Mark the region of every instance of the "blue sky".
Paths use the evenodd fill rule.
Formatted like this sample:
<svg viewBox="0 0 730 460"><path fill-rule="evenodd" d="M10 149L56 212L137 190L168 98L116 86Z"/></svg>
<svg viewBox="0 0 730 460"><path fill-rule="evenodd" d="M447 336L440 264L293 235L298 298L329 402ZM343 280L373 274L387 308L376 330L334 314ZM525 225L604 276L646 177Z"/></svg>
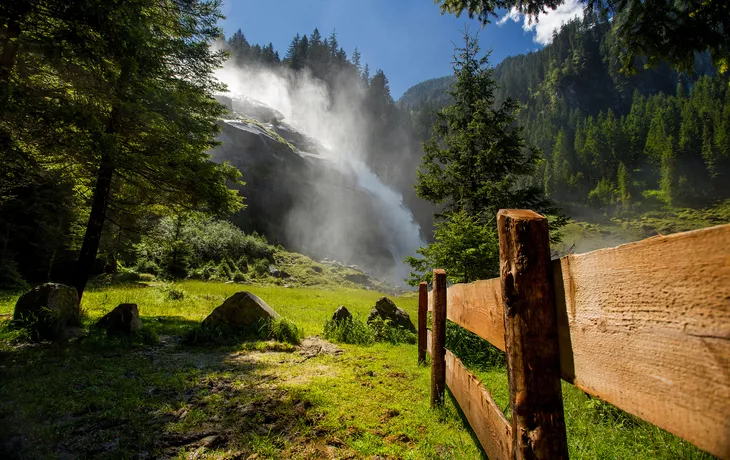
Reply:
<svg viewBox="0 0 730 460"><path fill-rule="evenodd" d="M549 39L552 29L569 16L580 13L575 6L577 0L568 0L564 6L546 16L542 16L537 26L528 24L516 11L501 16L499 25L497 19L482 29L479 23L465 16L441 15L439 7L430 0L224 0L223 10L226 18L221 24L227 37L241 27L249 42L265 44L271 41L282 57L295 33L309 34L317 26L325 38L335 29L340 44L350 56L356 45L361 52L363 64L367 62L372 70L382 68L390 82L391 92L395 100L411 86L425 80L450 74L454 43L460 43L464 24L478 32L482 49L492 48L491 63L495 65L507 56L523 53L541 48Z"/></svg>

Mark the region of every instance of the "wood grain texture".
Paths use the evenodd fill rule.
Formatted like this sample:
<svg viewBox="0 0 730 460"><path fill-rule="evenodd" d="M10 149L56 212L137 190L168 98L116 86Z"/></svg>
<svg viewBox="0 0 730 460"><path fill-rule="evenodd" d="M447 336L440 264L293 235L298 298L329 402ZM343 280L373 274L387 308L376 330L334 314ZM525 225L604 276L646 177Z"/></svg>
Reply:
<svg viewBox="0 0 730 460"><path fill-rule="evenodd" d="M660 236L639 242L579 255L572 255L553 262L558 317L562 377L579 388L683 438L718 457L730 459L730 224L717 227L667 236Z"/></svg>
<svg viewBox="0 0 730 460"><path fill-rule="evenodd" d="M430 356L432 353L432 331L429 329L427 329L427 351Z"/></svg>
<svg viewBox="0 0 730 460"><path fill-rule="evenodd" d="M497 216L500 253L500 265L508 378L509 382L514 455L515 459L567 459L568 455L560 376L560 361L558 334L547 219L531 211L517 210L500 210Z"/></svg>
<svg viewBox="0 0 730 460"><path fill-rule="evenodd" d="M431 388L430 401L431 407L434 407L443 405L445 392L446 367L445 360L446 320L447 299L446 298L446 274L444 270L437 269L433 271L433 285L434 307L432 318L433 332L432 336L431 361Z"/></svg>
<svg viewBox="0 0 730 460"><path fill-rule="evenodd" d="M428 296L427 283L422 281L419 285L418 323L418 363L424 363L426 358L427 346L427 320Z"/></svg>
<svg viewBox="0 0 730 460"><path fill-rule="evenodd" d="M510 424L490 395L480 382L462 363L454 354L446 350L446 381L447 385L467 419L489 459L494 460L511 459L512 447L512 430Z"/></svg>
<svg viewBox="0 0 730 460"><path fill-rule="evenodd" d="M495 278L466 284L458 284L450 286L447 290L447 319L470 331L488 341L493 345L503 351L505 350L504 310L503 310L500 279Z"/></svg>

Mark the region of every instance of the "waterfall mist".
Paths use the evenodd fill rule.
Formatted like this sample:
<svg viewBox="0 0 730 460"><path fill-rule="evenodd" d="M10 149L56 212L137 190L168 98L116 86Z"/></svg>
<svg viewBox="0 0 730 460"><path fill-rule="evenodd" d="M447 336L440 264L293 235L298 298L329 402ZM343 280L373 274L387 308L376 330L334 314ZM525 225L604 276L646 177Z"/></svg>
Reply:
<svg viewBox="0 0 730 460"><path fill-rule="evenodd" d="M259 101L280 112L284 117L284 121L300 132L309 136L325 147L324 151L317 152L318 156L323 157L335 168L356 179L346 186L368 192L375 208L384 245L393 257L393 267L379 267L375 273L372 267L361 266L377 277L400 285L409 272L403 261L404 256L412 255L417 248L426 244L421 237L421 230L399 192L387 186L366 163L370 121L362 108L367 89L364 84L353 84L353 78L336 78L332 89L305 70L295 73L286 69L242 68L230 65L219 71L217 77L226 84L232 97L246 97ZM363 259L357 252L368 246L367 228L353 230L352 220L358 217L359 210L338 193L333 193L331 185L321 185L313 196L297 201L286 217L286 240L293 242L292 250L301 251L317 257L329 257L349 264Z"/></svg>

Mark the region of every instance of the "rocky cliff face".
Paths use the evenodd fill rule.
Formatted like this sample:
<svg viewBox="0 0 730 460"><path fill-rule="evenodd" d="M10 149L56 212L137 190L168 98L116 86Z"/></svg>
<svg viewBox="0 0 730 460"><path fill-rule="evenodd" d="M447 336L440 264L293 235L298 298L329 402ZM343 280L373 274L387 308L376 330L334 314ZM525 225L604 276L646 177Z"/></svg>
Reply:
<svg viewBox="0 0 730 460"><path fill-rule="evenodd" d="M382 276L393 269L398 262L389 242L388 228L378 207L377 198L357 185L357 177L351 168L332 159L326 148L313 139L284 122L281 113L249 98L233 99L222 97L218 99L232 110L227 119L219 121L223 129L218 139L223 144L210 152L215 161L228 161L242 172L246 185L242 188L248 208L234 216L233 221L247 231L256 231L264 234L272 241L293 250L321 259L326 257L357 265L374 274Z"/></svg>

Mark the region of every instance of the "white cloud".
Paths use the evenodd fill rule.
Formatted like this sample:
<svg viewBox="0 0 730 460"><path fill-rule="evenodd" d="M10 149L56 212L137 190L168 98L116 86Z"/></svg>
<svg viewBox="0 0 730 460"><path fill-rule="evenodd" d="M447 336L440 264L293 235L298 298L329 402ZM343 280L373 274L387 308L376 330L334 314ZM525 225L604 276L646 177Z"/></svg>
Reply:
<svg viewBox="0 0 730 460"><path fill-rule="evenodd" d="M551 44L553 31L560 28L561 24L566 23L575 17L582 18L584 5L581 4L580 0L567 0L555 10L548 9L546 13L540 13L537 19L530 22L529 18L520 13L516 8L512 8L508 13L497 21L498 26L502 26L509 20L516 22L522 21L522 28L527 32L534 33L533 41L544 45Z"/></svg>

